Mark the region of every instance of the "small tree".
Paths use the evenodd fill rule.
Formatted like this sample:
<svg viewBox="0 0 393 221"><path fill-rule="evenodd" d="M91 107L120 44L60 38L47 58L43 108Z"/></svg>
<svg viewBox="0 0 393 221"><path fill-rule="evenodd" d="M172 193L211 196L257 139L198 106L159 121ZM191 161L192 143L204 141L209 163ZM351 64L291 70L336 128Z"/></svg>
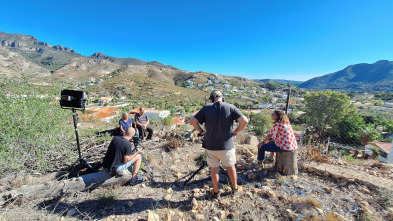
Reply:
<svg viewBox="0 0 393 221"><path fill-rule="evenodd" d="M254 127L254 131L257 136L260 136L266 133L272 126L271 113L270 111L265 109L260 113L254 116L252 123L252 124Z"/></svg>

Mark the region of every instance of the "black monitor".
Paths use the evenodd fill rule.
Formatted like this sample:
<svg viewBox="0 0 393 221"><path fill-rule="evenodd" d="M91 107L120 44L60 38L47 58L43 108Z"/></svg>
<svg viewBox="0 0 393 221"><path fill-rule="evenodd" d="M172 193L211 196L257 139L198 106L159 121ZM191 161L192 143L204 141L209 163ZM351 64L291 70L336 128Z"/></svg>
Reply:
<svg viewBox="0 0 393 221"><path fill-rule="evenodd" d="M73 90L63 89L61 92L61 97L60 104L61 108L66 109L75 109L84 110L85 108L86 96L86 92L82 91Z"/></svg>

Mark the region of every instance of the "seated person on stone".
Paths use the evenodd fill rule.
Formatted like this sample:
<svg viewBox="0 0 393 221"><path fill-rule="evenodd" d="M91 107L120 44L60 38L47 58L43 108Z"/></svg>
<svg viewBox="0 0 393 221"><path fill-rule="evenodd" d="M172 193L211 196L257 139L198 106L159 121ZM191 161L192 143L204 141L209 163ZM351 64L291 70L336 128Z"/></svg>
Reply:
<svg viewBox="0 0 393 221"><path fill-rule="evenodd" d="M122 117L119 121L120 133L122 135L124 135L125 131L126 131L131 127L132 123L132 118L131 120L128 116L128 113L124 113L123 112Z"/></svg>
<svg viewBox="0 0 393 221"><path fill-rule="evenodd" d="M133 165L132 172L132 176L131 181L134 182L137 180L137 174L141 164L141 156L142 150L137 150L133 155L131 152L132 143L130 142L135 134L135 128L130 127L123 136L114 136L108 148L103 161L103 166L106 171L112 172L112 175L122 176L127 175L131 175L130 170Z"/></svg>
<svg viewBox="0 0 393 221"><path fill-rule="evenodd" d="M149 140L151 139L153 134L153 129L149 126L149 122L150 123L147 115L143 107L140 107L139 109L139 113L136 113L135 116L135 120L136 126L139 131L139 136L143 139L141 140L146 140L145 134L146 130L148 133L147 140Z"/></svg>

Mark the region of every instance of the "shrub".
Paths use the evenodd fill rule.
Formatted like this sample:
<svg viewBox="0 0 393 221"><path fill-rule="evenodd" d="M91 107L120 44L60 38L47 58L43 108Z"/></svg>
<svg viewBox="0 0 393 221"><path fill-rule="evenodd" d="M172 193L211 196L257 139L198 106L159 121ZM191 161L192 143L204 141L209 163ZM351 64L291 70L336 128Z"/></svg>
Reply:
<svg viewBox="0 0 393 221"><path fill-rule="evenodd" d="M69 163L71 159L76 157L76 152L70 148L71 143L75 143L75 136L72 125L71 111L62 109L58 106L49 104L54 100L49 98L38 98L39 93L37 88L35 88L23 81L17 83L10 81L4 80L0 85L0 160L1 173L29 168L29 170L42 172L53 168L55 163L60 161Z"/></svg>

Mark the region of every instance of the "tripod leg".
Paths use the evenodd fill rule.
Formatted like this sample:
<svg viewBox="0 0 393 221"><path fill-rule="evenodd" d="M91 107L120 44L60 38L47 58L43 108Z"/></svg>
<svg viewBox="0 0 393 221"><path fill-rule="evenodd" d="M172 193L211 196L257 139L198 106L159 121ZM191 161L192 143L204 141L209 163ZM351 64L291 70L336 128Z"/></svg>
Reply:
<svg viewBox="0 0 393 221"><path fill-rule="evenodd" d="M184 182L183 187L197 174L203 169L207 166L207 162L204 162L202 166L189 177L191 178L189 178Z"/></svg>

